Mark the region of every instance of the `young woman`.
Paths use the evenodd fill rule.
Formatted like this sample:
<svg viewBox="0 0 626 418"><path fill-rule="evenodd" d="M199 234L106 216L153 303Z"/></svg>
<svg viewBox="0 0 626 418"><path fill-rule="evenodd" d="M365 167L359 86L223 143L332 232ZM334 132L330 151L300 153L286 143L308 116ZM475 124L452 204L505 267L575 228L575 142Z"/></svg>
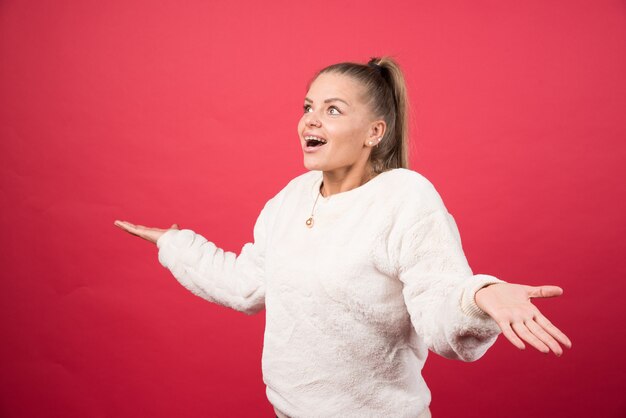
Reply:
<svg viewBox="0 0 626 418"><path fill-rule="evenodd" d="M191 292L209 301L251 314L267 309L262 366L268 397L279 417L429 417L430 392L420 373L429 350L448 358L469 361L478 360L495 341L500 331L516 348L525 349L524 341L540 351L562 355L561 345L571 347L571 341L530 302L530 298L557 296L563 292L560 287L511 284L486 274L473 274L466 260L456 224L433 185L424 176L408 168L407 96L403 74L393 58L372 58L367 64L339 63L320 70L309 85L298 130L307 171L292 180L264 205L254 227L254 243L246 243L239 254L226 252L190 229L158 229L116 220L115 225L157 245L159 261Z"/></svg>

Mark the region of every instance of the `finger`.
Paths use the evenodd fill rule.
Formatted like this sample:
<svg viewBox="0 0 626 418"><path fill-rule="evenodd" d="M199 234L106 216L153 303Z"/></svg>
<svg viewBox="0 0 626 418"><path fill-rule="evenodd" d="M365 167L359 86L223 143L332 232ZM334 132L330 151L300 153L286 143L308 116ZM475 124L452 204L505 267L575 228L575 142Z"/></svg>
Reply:
<svg viewBox="0 0 626 418"><path fill-rule="evenodd" d="M550 335L539 325L535 321L531 319L524 322L524 323L529 330L531 332L540 340L546 345L550 348L555 355L560 356L562 355L563 351L561 347L555 339Z"/></svg>
<svg viewBox="0 0 626 418"><path fill-rule="evenodd" d="M126 221L120 221L119 225L121 228L134 235L139 235L139 233L138 228L134 225Z"/></svg>
<svg viewBox="0 0 626 418"><path fill-rule="evenodd" d="M121 228L125 228L125 227L127 223L125 221L117 220L114 222L114 226L115 225Z"/></svg>
<svg viewBox="0 0 626 418"><path fill-rule="evenodd" d="M128 225L126 224L129 224L125 221L124 221L117 220L113 223L117 226L123 229L126 229Z"/></svg>
<svg viewBox="0 0 626 418"><path fill-rule="evenodd" d="M179 228L178 224L174 223L175 224L172 224L171 228L175 229L179 229Z"/></svg>
<svg viewBox="0 0 626 418"><path fill-rule="evenodd" d="M532 334L523 322L516 322L512 324L512 328L519 337L530 344L538 350L544 353L548 353L550 351L548 346L546 345L534 335Z"/></svg>
<svg viewBox="0 0 626 418"><path fill-rule="evenodd" d="M551 335L558 341L566 347L571 348L572 344L569 338L561 331L549 321L546 317L539 313L535 318L535 321L540 325Z"/></svg>
<svg viewBox="0 0 626 418"><path fill-rule="evenodd" d="M531 298L542 297L552 297L559 296L563 293L563 289L557 286L546 285L544 286L539 286L529 287L529 295Z"/></svg>
<svg viewBox="0 0 626 418"><path fill-rule="evenodd" d="M136 226L127 221L118 221L115 223L119 226L126 228L132 228Z"/></svg>
<svg viewBox="0 0 626 418"><path fill-rule="evenodd" d="M525 345L522 341L515 333L508 322L498 322L498 324L501 329L504 336L515 346L521 350L525 349Z"/></svg>

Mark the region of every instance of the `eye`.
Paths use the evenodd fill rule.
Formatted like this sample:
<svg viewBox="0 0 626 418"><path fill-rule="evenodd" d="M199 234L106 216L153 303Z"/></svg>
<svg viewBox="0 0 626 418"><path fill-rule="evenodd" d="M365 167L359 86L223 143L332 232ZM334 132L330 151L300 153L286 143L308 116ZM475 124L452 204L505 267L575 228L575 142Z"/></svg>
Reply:
<svg viewBox="0 0 626 418"><path fill-rule="evenodd" d="M306 104L303 107L304 113L307 113L308 109L310 109L310 105Z"/></svg>
<svg viewBox="0 0 626 418"><path fill-rule="evenodd" d="M337 114L341 114L341 113L337 107L333 106L329 107L329 112L331 112L333 110L334 110L338 113L330 113L335 115Z"/></svg>

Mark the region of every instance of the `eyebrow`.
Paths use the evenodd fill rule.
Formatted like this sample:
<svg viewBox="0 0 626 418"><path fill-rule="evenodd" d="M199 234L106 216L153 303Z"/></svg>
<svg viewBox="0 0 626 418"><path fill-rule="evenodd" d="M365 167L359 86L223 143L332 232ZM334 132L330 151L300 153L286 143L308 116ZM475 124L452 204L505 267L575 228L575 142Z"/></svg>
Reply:
<svg viewBox="0 0 626 418"><path fill-rule="evenodd" d="M331 98L324 100L324 103L328 103L334 101L340 101L344 103L349 106L350 106L350 104L344 100L340 98ZM306 96L304 100L312 103L313 101L307 97Z"/></svg>

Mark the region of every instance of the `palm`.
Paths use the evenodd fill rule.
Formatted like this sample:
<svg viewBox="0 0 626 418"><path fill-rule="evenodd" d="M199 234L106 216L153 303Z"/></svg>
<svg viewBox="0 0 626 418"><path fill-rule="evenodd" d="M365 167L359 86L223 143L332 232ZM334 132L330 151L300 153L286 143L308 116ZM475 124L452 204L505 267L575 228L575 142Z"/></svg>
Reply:
<svg viewBox="0 0 626 418"><path fill-rule="evenodd" d="M133 235L140 237L153 243L157 242L161 235L168 231L168 229L164 229L148 227L141 225L136 225L126 221L121 221L117 220L113 223L117 226ZM173 224L169 229L179 229L177 224Z"/></svg>
<svg viewBox="0 0 626 418"><path fill-rule="evenodd" d="M498 283L480 289L475 296L476 303L481 309L494 319L501 329L504 335L512 344L521 349L525 348L522 339L540 351L547 353L551 350L559 357L563 351L559 343L571 348L571 342L568 337L549 321L529 299L536 297L552 297L561 295L564 291L556 286L530 286L506 283Z"/></svg>

